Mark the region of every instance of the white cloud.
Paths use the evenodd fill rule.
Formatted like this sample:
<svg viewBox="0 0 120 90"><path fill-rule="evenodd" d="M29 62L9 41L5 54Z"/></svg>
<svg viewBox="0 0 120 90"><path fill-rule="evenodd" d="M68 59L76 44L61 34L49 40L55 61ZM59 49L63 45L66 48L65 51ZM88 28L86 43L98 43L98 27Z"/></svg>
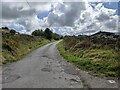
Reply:
<svg viewBox="0 0 120 90"><path fill-rule="evenodd" d="M114 32L118 32L117 25L118 20L118 16L117 15L113 15L115 14L115 10L109 9L104 7L102 3L99 3L97 6L96 5L94 10L91 6L88 5L89 8L83 12L82 11L80 18L75 22L76 24L76 28L74 29L77 29L76 33L78 34L82 34L82 33L86 34L90 33L88 34L92 34L98 31L103 31Z"/></svg>
<svg viewBox="0 0 120 90"><path fill-rule="evenodd" d="M67 2L63 3L61 0L61 3L39 3L31 2L29 3L32 8L29 7L26 2L22 3L3 3L3 7L5 7L2 9L3 13L3 22L8 22L6 25L10 26L8 27L13 27L16 29L18 29L22 31L20 32L29 33L29 35L32 31L38 28L40 28L51 27L55 33L58 33L64 35L72 35L87 34L91 34L101 30L105 31L118 32L117 27L118 17L117 15L113 15L115 14L115 10L111 9L105 8L102 3L97 4L99 5L94 5L95 8L93 9L91 5L87 2ZM38 19L35 14L36 11L36 15L37 14L45 11L50 11L47 17L46 17L42 19ZM9 21L15 22L10 24L9 24ZM52 7L52 11L51 9Z"/></svg>
<svg viewBox="0 0 120 90"><path fill-rule="evenodd" d="M53 27L53 30L55 34L57 31L58 34L65 35L75 35L75 33L76 33L72 27L68 27L67 25L67 27L66 26L62 27Z"/></svg>
<svg viewBox="0 0 120 90"><path fill-rule="evenodd" d="M18 31L19 32L28 34L32 34L30 33L37 29L42 28L46 29L45 28L47 25L47 23L45 27L46 20L40 20L36 17L38 16L33 16L35 17L31 17L19 19L16 21L14 21L11 23L4 24L4 26L6 26L10 28L10 29L14 29Z"/></svg>
<svg viewBox="0 0 120 90"><path fill-rule="evenodd" d="M37 16L33 16L35 17L25 18L21 20L18 20L17 23L25 27L26 31L30 33L36 29L41 28L42 28L43 25L45 25L45 21L41 20L38 19Z"/></svg>
<svg viewBox="0 0 120 90"><path fill-rule="evenodd" d="M85 3L83 2L72 2L74 3L68 2L70 3L64 3L62 4L58 3L54 10L48 15L48 22L50 26L58 25L59 26L74 26L74 23L76 19L78 19L82 10L85 10Z"/></svg>

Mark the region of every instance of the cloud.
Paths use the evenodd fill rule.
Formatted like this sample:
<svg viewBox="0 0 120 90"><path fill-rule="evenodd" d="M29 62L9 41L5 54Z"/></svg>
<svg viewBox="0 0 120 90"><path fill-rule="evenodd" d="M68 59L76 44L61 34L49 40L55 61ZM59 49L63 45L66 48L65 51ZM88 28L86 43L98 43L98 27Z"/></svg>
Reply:
<svg viewBox="0 0 120 90"><path fill-rule="evenodd" d="M99 14L99 16L96 16L96 19L102 22L103 21L109 20L111 18L106 14L103 13Z"/></svg>
<svg viewBox="0 0 120 90"><path fill-rule="evenodd" d="M85 10L85 3L83 2L71 2L73 3L69 2L67 3L62 3L64 4L58 3L57 5L53 11L48 15L48 22L51 27L52 24L52 26L56 25L61 26L74 26L74 23L76 19L78 19L82 10Z"/></svg>
<svg viewBox="0 0 120 90"><path fill-rule="evenodd" d="M2 19L15 19L23 17L31 17L36 14L44 11L45 9L46 11L49 10L50 6L50 2L49 4L47 3L33 2L28 2L30 3L24 2L18 2L20 3L16 2L2 2L2 12L1 10L2 14Z"/></svg>
<svg viewBox="0 0 120 90"><path fill-rule="evenodd" d="M44 28L48 26L45 24L46 20L42 21L44 20L40 20L36 17L38 16L33 16L35 17L31 17L19 19L18 20L13 22L14 23L3 25L9 27L10 29L14 29L19 32L27 34L31 34L34 30L41 28L46 29ZM45 27L45 25L46 25L46 26Z"/></svg>
<svg viewBox="0 0 120 90"><path fill-rule="evenodd" d="M22 17L32 16L34 14L35 10L36 9L24 9L24 4L25 4L24 2L22 6L22 2L21 4L15 3L14 2L12 3L8 2L10 3L2 3L2 18L5 19L14 19ZM15 5L17 6L13 6L13 4Z"/></svg>
<svg viewBox="0 0 120 90"><path fill-rule="evenodd" d="M23 26L19 24L14 23L14 24L9 25L9 28L12 29L17 30L18 33L20 29L21 34L22 33L26 33L26 28Z"/></svg>
<svg viewBox="0 0 120 90"><path fill-rule="evenodd" d="M41 20L37 18L37 15L42 12L47 11L49 11L51 6L51 3L35 2L29 2L29 6L26 2L2 2L2 18L0 18L2 22L2 26L8 26L8 27L16 30L23 33L23 32L29 34L34 30L42 27L46 27L48 26L46 22L46 19Z"/></svg>
<svg viewBox="0 0 120 90"><path fill-rule="evenodd" d="M56 34L57 33L64 35L69 35L92 34L98 31L106 31L117 32L118 34L118 28L117 30L118 25L117 24L118 20L118 16L116 15L115 14L116 10L107 8L101 3L92 4L87 2L71 2L57 3L59 2L53 3L43 3L29 2L30 6L28 6L26 2L16 3L5 2L1 5L3 6L2 11L3 16L2 18L6 25L12 28L14 28L23 33L27 33L29 34L36 29L40 28L44 28L43 29L47 27L53 28L53 30ZM9 21L12 21L10 25ZM7 22L9 23L6 23Z"/></svg>
<svg viewBox="0 0 120 90"><path fill-rule="evenodd" d="M120 36L120 15L118 18L118 33Z"/></svg>
<svg viewBox="0 0 120 90"><path fill-rule="evenodd" d="M118 18L114 16L115 17L111 19L105 23L105 26L110 29L116 30L117 28Z"/></svg>
<svg viewBox="0 0 120 90"><path fill-rule="evenodd" d="M54 34L55 33L57 33L65 36L66 35L75 35L75 32L73 28L71 27L67 27L69 26L65 27L67 26L63 27L53 27Z"/></svg>
<svg viewBox="0 0 120 90"><path fill-rule="evenodd" d="M41 28L42 28L42 24L46 22L44 22L42 21L37 18L37 16L33 16L35 17L25 18L21 19L17 21L17 24L19 24L25 27L26 31L30 33L31 32L36 29Z"/></svg>
<svg viewBox="0 0 120 90"><path fill-rule="evenodd" d="M77 31L76 29L77 34L81 34L82 33L87 34L89 34L87 33L92 34L98 31L102 31L113 32L118 32L117 25L118 20L118 16L116 15L115 14L115 10L111 9L105 8L102 3L97 4L95 7L94 5L94 9L91 5L88 5L89 9L88 9L83 12L82 11L80 18L75 22L76 26L75 24Z"/></svg>
<svg viewBox="0 0 120 90"><path fill-rule="evenodd" d="M98 16L97 14L96 19L102 22L103 21L109 20L111 15L112 16L115 14L116 10L110 9L105 8L103 5L104 4L100 4L99 6L99 3L96 7L96 9L98 13Z"/></svg>

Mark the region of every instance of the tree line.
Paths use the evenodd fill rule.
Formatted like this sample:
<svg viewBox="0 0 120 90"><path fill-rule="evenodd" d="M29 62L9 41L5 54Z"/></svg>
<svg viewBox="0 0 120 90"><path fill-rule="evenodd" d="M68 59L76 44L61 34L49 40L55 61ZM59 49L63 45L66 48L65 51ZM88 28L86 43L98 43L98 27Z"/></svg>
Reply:
<svg viewBox="0 0 120 90"><path fill-rule="evenodd" d="M58 40L63 38L64 37L60 35L52 32L49 28L46 28L43 32L42 28L41 30L39 29L32 32L32 35L35 36L40 36L50 40L53 39Z"/></svg>
<svg viewBox="0 0 120 90"><path fill-rule="evenodd" d="M38 36L51 40L51 39L58 40L63 38L63 36L56 33L54 33L48 28L44 29L46 30L38 29L36 30L31 33L32 36ZM2 27L3 30L9 30L9 34L14 35L17 33L19 33L14 30L12 28L11 30L7 27ZM4 34L6 32L1 32Z"/></svg>

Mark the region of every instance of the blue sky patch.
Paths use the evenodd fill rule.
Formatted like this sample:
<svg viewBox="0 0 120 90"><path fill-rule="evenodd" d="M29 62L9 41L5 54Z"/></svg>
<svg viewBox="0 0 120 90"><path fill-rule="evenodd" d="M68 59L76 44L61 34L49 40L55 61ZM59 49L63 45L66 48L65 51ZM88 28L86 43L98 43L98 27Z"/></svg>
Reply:
<svg viewBox="0 0 120 90"><path fill-rule="evenodd" d="M118 9L118 2L110 2L108 3L103 3L103 5L107 8L114 9Z"/></svg>
<svg viewBox="0 0 120 90"><path fill-rule="evenodd" d="M94 9L97 4L102 3L103 3L103 5L105 8L112 9L116 10L116 15L120 15L120 2L92 2L91 5L93 9Z"/></svg>
<svg viewBox="0 0 120 90"><path fill-rule="evenodd" d="M44 11L46 12L38 13L37 17L40 19L43 19L48 16L49 12L50 11Z"/></svg>
<svg viewBox="0 0 120 90"><path fill-rule="evenodd" d="M118 5L120 3L116 2L108 2L110 3L106 2L108 3L103 3L103 5L107 8L111 9L115 9L116 10L116 14L119 15L119 11L117 10L119 10Z"/></svg>

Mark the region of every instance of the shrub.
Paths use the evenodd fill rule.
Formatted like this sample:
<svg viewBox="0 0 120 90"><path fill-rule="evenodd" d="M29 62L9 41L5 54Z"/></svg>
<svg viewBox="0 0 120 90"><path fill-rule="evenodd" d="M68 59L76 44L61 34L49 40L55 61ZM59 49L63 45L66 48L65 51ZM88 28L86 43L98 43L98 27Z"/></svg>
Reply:
<svg viewBox="0 0 120 90"><path fill-rule="evenodd" d="M10 34L13 35L15 35L16 31L14 30L10 30Z"/></svg>
<svg viewBox="0 0 120 90"><path fill-rule="evenodd" d="M33 31L32 34L34 36L43 36L44 34L43 30L38 30L40 29Z"/></svg>
<svg viewBox="0 0 120 90"><path fill-rule="evenodd" d="M52 39L53 35L52 30L51 32L49 28L46 28L44 32L45 39L46 38L50 40Z"/></svg>

